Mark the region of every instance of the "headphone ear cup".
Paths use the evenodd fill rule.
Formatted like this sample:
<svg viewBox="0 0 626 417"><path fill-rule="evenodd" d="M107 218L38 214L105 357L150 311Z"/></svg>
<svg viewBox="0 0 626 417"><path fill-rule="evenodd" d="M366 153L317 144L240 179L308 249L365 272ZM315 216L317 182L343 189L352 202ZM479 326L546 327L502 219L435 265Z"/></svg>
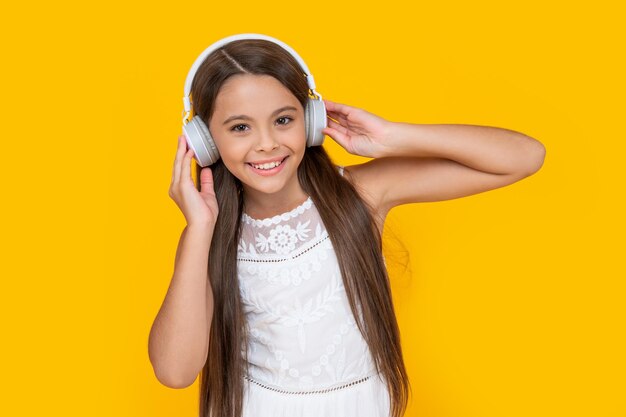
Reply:
<svg viewBox="0 0 626 417"><path fill-rule="evenodd" d="M188 123L183 125L183 132L187 140L187 143L192 150L198 163L202 168L214 164L220 158L219 153L207 126L206 125L199 116L194 116L192 120Z"/></svg>
<svg viewBox="0 0 626 417"><path fill-rule="evenodd" d="M324 140L324 135L321 130L327 126L327 117L324 103L321 98L319 99L314 99L308 98L307 105L305 111L305 128L307 140L307 146L321 146Z"/></svg>

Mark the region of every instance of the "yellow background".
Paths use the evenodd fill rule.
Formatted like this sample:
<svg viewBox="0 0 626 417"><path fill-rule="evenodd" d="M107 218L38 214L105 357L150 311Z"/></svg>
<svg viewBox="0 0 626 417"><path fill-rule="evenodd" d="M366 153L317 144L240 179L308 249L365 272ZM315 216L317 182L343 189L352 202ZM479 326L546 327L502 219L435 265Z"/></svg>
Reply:
<svg viewBox="0 0 626 417"><path fill-rule="evenodd" d="M258 32L279 38L299 52L313 72L320 93L326 98L366 109L392 121L491 125L520 131L541 141L548 148L545 164L537 174L507 187L456 200L403 206L392 210L386 231L391 251L404 259L395 235L406 247L411 261L408 272L393 266L393 289L413 395L407 417L626 416L624 344L624 231L623 214L624 92L624 14L611 2L481 1L382 2L368 6L360 2L145 2L13 2L0 13L2 52L2 288L0 300L3 416L196 416L198 384L179 391L159 385L147 357L148 333L172 277L174 253L185 219L167 194L181 121L183 82L194 59L212 42L235 33ZM328 137L325 145L338 164L358 163Z"/></svg>

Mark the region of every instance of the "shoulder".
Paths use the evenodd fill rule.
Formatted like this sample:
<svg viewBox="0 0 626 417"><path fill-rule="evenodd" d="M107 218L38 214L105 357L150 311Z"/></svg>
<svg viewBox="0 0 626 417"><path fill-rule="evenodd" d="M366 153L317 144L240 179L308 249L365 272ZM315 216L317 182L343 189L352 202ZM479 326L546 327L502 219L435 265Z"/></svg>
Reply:
<svg viewBox="0 0 626 417"><path fill-rule="evenodd" d="M375 187L372 187L372 180L374 177L371 170L363 167L368 163L345 166L340 165L336 166L340 174L350 182L361 197L370 208L379 229L382 233L382 227L387 214L390 208L383 204L382 193L377 193Z"/></svg>

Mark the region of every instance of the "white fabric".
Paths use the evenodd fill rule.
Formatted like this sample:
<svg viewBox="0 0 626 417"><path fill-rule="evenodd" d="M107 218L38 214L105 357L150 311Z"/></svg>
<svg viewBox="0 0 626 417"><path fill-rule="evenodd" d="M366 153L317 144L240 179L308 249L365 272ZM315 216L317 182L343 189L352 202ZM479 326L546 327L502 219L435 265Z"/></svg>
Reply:
<svg viewBox="0 0 626 417"><path fill-rule="evenodd" d="M250 338L247 348L249 380L244 380L245 391L243 417L278 417L333 416L386 417L390 414L388 393L381 376L377 374L370 351L357 326L351 311L332 244L317 210L310 197L293 211L262 220L255 220L244 214L242 220L242 234L238 249L239 286L244 306Z"/></svg>

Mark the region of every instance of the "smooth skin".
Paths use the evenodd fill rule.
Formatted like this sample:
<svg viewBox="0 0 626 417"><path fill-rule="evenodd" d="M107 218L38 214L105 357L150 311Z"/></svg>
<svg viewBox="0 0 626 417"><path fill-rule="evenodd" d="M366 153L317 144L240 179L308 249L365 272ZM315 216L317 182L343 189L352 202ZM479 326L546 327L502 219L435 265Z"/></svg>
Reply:
<svg viewBox="0 0 626 417"><path fill-rule="evenodd" d="M221 159L229 171L242 182L246 214L254 218L266 218L289 210L298 206L308 197L300 185L297 175L297 171L306 149L305 120L304 108L290 90L272 76L243 74L230 77L222 86L216 98L215 109L208 126L220 154ZM249 164L285 158L279 173L269 176L260 176Z"/></svg>
<svg viewBox="0 0 626 417"><path fill-rule="evenodd" d="M392 122L359 108L325 99L329 125L323 131L351 154L372 158L369 162L345 167L346 176L374 210L373 214L380 231L389 209L402 204L447 200L472 195L511 184L539 171L545 157L545 148L539 141L521 133L496 127L450 124L415 124ZM209 128L227 169L243 182L246 213L255 218L269 217L294 209L307 197L297 181L297 167L302 159L305 145L304 109L286 87L270 76L245 74L231 77L220 89ZM181 235L176 254L174 272L167 294L150 332L149 354L156 376L165 386L182 389L194 383L208 356L209 333L213 312L213 294L207 278L208 255L218 211L210 166L203 168L200 177L201 191L195 188L191 174L192 151L180 135L175 158L169 194L185 216L187 224ZM268 177L255 174L248 164L285 157L284 166L277 174ZM235 115L245 117L223 122ZM294 109L276 111L285 107Z"/></svg>
<svg viewBox="0 0 626 417"><path fill-rule="evenodd" d="M518 132L495 127L453 124L415 124L391 122L359 108L324 100L329 118L327 128L322 131L332 138L351 154L375 158L365 163L345 167L352 182L364 192L362 196L375 208L380 230L389 209L402 204L440 201L464 197L509 185L535 173L543 164L546 148L537 140Z"/></svg>
<svg viewBox="0 0 626 417"><path fill-rule="evenodd" d="M157 378L163 385L173 388L185 388L193 383L207 359L210 327L212 321L214 300L211 286L207 285L208 255L218 212L218 206L214 191L212 173L210 169L203 169L200 176L201 189L199 193L195 187L191 175L191 159L194 153L187 146L184 136L179 136L169 195L184 214L187 224L181 234L176 253L174 271L167 293L150 331L148 346L149 357Z"/></svg>

